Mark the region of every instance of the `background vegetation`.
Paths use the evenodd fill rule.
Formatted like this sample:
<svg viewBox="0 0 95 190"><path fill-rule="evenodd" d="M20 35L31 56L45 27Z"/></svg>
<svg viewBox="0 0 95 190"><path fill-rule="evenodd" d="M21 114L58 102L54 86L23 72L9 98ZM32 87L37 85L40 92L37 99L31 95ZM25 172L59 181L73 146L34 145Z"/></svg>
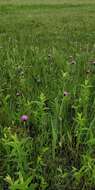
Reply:
<svg viewBox="0 0 95 190"><path fill-rule="evenodd" d="M45 1L15 0L1 0L0 3L0 189L19 190L95 190L95 0L85 0L81 1L75 0ZM27 121L21 119L23 115L27 115Z"/></svg>

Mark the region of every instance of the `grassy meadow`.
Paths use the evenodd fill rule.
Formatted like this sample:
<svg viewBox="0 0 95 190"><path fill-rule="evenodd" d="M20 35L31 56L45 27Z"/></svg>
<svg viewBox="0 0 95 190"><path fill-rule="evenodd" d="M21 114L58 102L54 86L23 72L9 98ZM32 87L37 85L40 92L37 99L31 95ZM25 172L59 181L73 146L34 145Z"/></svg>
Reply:
<svg viewBox="0 0 95 190"><path fill-rule="evenodd" d="M95 0L48 0L0 0L0 190L95 190Z"/></svg>

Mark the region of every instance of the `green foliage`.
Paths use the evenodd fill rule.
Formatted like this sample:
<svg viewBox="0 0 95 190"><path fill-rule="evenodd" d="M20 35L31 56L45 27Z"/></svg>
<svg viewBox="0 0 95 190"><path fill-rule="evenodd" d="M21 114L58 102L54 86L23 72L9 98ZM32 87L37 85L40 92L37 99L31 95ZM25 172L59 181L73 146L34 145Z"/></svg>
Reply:
<svg viewBox="0 0 95 190"><path fill-rule="evenodd" d="M41 0L36 2L29 0L17 1L1 1L0 2L0 189L4 189L6 185L11 190L78 190L95 190L95 75L95 26L94 22L95 18L95 2L94 1L63 1L55 1L46 0L43 4ZM25 121L21 120L21 115L26 115L28 119Z"/></svg>

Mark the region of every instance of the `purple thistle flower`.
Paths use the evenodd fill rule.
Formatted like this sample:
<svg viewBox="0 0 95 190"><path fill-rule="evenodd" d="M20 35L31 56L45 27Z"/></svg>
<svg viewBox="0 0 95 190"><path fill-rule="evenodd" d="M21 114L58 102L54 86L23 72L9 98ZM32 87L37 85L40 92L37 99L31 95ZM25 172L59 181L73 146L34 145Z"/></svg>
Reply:
<svg viewBox="0 0 95 190"><path fill-rule="evenodd" d="M64 91L64 96L68 96L70 94L66 91Z"/></svg>
<svg viewBox="0 0 95 190"><path fill-rule="evenodd" d="M24 122L25 122L29 119L27 115L22 115L21 117L21 121Z"/></svg>

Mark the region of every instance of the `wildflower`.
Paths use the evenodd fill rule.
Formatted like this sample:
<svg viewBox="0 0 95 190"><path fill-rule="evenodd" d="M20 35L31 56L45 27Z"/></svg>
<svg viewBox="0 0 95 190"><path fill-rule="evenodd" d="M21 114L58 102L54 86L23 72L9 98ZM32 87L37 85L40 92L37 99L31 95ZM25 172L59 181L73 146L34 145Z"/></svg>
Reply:
<svg viewBox="0 0 95 190"><path fill-rule="evenodd" d="M64 96L68 96L70 94L66 91L64 91Z"/></svg>
<svg viewBox="0 0 95 190"><path fill-rule="evenodd" d="M29 119L27 115L22 115L21 117L21 121L24 122L28 121L28 119Z"/></svg>

